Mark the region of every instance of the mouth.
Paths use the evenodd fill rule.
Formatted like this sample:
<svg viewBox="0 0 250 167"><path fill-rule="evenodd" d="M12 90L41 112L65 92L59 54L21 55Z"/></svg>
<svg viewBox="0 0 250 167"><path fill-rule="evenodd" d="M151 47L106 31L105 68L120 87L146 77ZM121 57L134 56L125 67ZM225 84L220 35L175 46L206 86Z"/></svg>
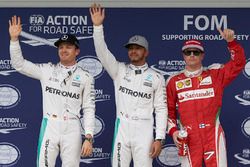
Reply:
<svg viewBox="0 0 250 167"><path fill-rule="evenodd" d="M62 55L61 53L61 57L68 57L68 54L67 53L63 53Z"/></svg>

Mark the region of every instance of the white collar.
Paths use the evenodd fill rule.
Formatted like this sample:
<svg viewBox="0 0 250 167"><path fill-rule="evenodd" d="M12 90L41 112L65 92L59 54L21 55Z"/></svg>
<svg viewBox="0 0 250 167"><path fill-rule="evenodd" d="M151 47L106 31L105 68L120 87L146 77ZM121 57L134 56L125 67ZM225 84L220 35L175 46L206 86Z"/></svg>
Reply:
<svg viewBox="0 0 250 167"><path fill-rule="evenodd" d="M190 77L190 78L199 76L202 72L203 71L203 67L201 67L201 68L195 71L189 71L186 69L185 68L184 73L186 77Z"/></svg>

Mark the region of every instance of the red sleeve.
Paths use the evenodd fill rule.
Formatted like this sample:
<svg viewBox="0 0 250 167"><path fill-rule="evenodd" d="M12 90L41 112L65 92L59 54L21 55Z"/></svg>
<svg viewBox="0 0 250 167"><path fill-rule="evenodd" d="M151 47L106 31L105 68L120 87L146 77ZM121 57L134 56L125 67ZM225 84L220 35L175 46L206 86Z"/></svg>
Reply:
<svg viewBox="0 0 250 167"><path fill-rule="evenodd" d="M177 129L177 112L176 108L177 96L176 91L175 82L173 77L171 77L167 80L166 87L167 100L168 112L167 130L170 136L174 135L173 134Z"/></svg>
<svg viewBox="0 0 250 167"><path fill-rule="evenodd" d="M223 87L227 86L230 82L238 76L244 67L246 63L246 59L245 55L244 50L240 44L236 41L235 40L233 41L228 43L228 48L231 55L231 60L225 64L223 68L222 69L224 73L223 78Z"/></svg>

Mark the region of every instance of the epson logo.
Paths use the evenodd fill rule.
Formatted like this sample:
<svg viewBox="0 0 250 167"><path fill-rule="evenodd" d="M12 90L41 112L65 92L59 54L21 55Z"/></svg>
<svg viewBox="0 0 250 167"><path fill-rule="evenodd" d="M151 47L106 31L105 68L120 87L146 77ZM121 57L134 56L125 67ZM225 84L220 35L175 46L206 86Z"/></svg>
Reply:
<svg viewBox="0 0 250 167"><path fill-rule="evenodd" d="M11 85L7 84L2 84L4 85L0 85L0 109L8 109L13 107L17 105L21 98L21 95L18 89L15 87Z"/></svg>
<svg viewBox="0 0 250 167"><path fill-rule="evenodd" d="M157 162L160 166L165 167L181 167L181 165L178 154L178 148L173 144L166 144L168 145L164 146L160 154L156 159Z"/></svg>
<svg viewBox="0 0 250 167"><path fill-rule="evenodd" d="M79 66L84 69L86 70L96 79L100 77L101 77L104 72L104 69L101 63L97 58L98 57L90 56L85 56L83 57L82 57L77 60L78 64L78 66Z"/></svg>
<svg viewBox="0 0 250 167"><path fill-rule="evenodd" d="M14 145L10 143L5 142L1 142L0 145L0 166L3 167L8 167L13 166L17 163L20 158L21 154L20 155L20 150Z"/></svg>
<svg viewBox="0 0 250 167"><path fill-rule="evenodd" d="M190 27L193 26L198 30L200 31L204 31L209 29L210 30L216 30L218 26L219 27L223 27L221 28L223 29L227 28L227 15L218 16L216 15L207 16L205 15L200 15L196 16L192 15L184 15L184 31L189 30Z"/></svg>

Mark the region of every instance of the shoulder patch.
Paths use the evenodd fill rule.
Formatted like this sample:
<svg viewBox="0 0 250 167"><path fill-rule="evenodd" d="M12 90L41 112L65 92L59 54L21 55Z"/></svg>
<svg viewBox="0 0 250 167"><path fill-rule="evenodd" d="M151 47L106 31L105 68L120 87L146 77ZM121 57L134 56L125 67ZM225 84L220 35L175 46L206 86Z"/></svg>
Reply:
<svg viewBox="0 0 250 167"><path fill-rule="evenodd" d="M209 66L208 67L207 69L216 69L223 68L224 65L223 64L215 63Z"/></svg>

